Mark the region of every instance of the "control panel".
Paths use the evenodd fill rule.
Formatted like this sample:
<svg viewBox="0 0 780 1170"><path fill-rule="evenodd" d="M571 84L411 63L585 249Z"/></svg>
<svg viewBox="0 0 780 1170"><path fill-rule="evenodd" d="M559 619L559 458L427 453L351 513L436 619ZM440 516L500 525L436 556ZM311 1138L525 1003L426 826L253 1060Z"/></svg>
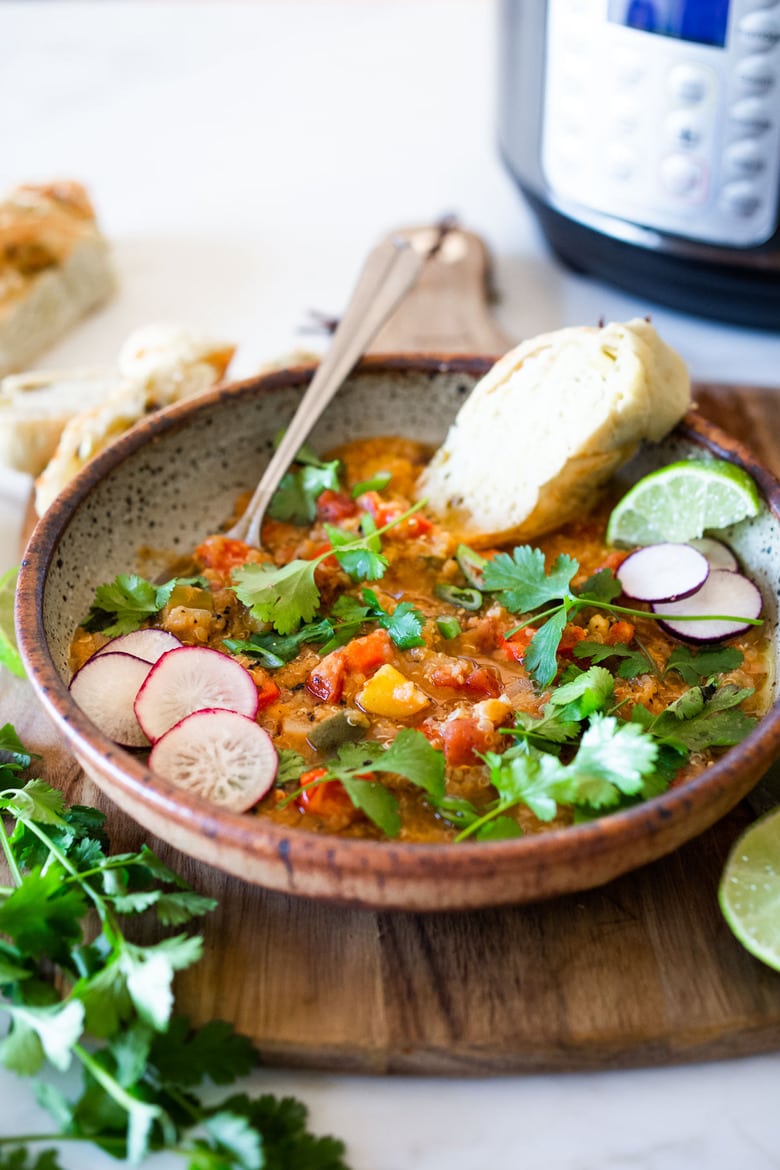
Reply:
<svg viewBox="0 0 780 1170"><path fill-rule="evenodd" d="M548 0L541 163L550 190L567 201L653 229L727 247L753 247L766 241L777 231L780 184L780 0Z"/></svg>

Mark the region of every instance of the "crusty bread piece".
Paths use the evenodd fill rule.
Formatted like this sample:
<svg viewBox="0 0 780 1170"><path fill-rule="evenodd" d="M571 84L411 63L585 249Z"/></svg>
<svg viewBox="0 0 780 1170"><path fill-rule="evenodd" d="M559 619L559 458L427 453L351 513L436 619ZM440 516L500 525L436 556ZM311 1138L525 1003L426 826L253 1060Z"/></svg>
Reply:
<svg viewBox="0 0 780 1170"><path fill-rule="evenodd" d="M34 371L29 373L10 375L0 380L0 464L33 475L39 474L54 454L61 434L68 421L77 413L95 406L114 393L121 379L116 369L84 368L65 371Z"/></svg>
<svg viewBox="0 0 780 1170"><path fill-rule="evenodd" d="M599 490L620 464L631 456L642 439L658 440L672 428L690 406L690 382L683 361L644 319L623 324L563 329L524 342L501 359L473 389L440 448L418 482L418 492L462 540L476 547L534 538L589 510Z"/></svg>
<svg viewBox="0 0 780 1170"><path fill-rule="evenodd" d="M150 412L206 390L223 378L234 352L232 345L207 339L179 325L151 325L134 333L121 348L116 386L105 400L73 416L65 425L53 456L36 481L35 507L39 517L70 479L111 441Z"/></svg>
<svg viewBox="0 0 780 1170"><path fill-rule="evenodd" d="M63 181L45 185L26 185L15 188L0 204L0 376L25 368L85 314L108 298L115 285L106 242L97 227L94 212L83 187L75 182Z"/></svg>

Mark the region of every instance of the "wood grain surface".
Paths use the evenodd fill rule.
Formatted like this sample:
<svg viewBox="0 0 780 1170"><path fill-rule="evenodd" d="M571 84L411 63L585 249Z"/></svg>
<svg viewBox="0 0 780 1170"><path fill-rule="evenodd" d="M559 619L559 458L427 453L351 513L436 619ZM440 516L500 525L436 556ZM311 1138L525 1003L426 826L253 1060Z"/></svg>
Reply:
<svg viewBox="0 0 780 1170"><path fill-rule="evenodd" d="M718 911L716 889L728 849L752 816L744 803L707 833L666 858L599 889L536 906L442 915L379 913L309 903L255 888L175 853L163 841L149 840L150 846L200 890L219 899L219 908L204 920L206 948L204 962L178 980L179 1003L197 1022L220 1016L254 1039L267 1063L380 1073L485 1074L660 1064L768 1051L780 1046L780 976L750 957L732 937ZM41 773L66 791L67 799L105 807L114 848L135 848L145 834L112 809L64 750L27 685L0 671L0 712L15 724L26 744L43 755ZM780 472L780 391L701 385L696 396L702 412L748 443L769 466ZM506 339L490 328L483 297L484 263L468 248L458 262L468 287L427 298L422 323L409 304L402 309L416 323L413 341L420 349L451 350L452 303L480 304L478 337L469 336L468 313L459 326L462 349L505 347ZM385 348L399 348L409 326L397 330L389 323Z"/></svg>

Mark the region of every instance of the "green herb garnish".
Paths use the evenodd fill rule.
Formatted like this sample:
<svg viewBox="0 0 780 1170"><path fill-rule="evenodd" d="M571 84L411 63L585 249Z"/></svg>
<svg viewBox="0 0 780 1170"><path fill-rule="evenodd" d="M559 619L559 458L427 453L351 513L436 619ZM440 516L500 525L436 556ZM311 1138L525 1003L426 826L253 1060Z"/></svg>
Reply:
<svg viewBox="0 0 780 1170"><path fill-rule="evenodd" d="M60 1132L0 1138L0 1166L5 1170L62 1170L53 1150L34 1156L24 1147L31 1142L90 1141L115 1157L138 1164L155 1151L171 1150L192 1170L347 1170L342 1142L315 1137L306 1131L306 1108L298 1102L266 1095L253 1100L244 1094L200 1096L201 1084L227 1085L249 1073L257 1059L251 1044L219 1020L194 1029L184 1017L173 1014L173 976L200 958L202 938L182 932L155 942L136 943L125 932L125 922L152 912L163 926L181 927L212 909L215 903L192 890L145 846L135 853L110 855L103 832L103 814L94 809L67 806L61 793L37 778L20 785L19 772L31 761L10 724L0 730L0 748L11 755L0 767L0 845L10 873L10 885L0 887L0 1012L11 1026L0 1044L0 1058L6 1067L22 1076L34 1076L48 1065L60 1072L80 1065L83 1080L74 1100L51 1080L35 1082L39 1101L51 1113Z"/></svg>
<svg viewBox="0 0 780 1170"><path fill-rule="evenodd" d="M380 529L376 530L370 517L364 516L363 530L360 535L325 526L333 547L311 560L296 559L278 568L249 563L234 570L233 583L235 593L257 620L271 623L280 634L291 634L303 623L311 621L319 607L320 593L314 577L317 566L332 555L348 573L358 580L374 580L383 575L387 562L379 551L381 535L406 519L425 505L422 500Z"/></svg>
<svg viewBox="0 0 780 1170"><path fill-rule="evenodd" d="M388 486L392 479L392 473L385 471L380 471L376 475L369 479L355 484L351 491L351 495L353 499L357 499L361 495L370 491L380 492Z"/></svg>

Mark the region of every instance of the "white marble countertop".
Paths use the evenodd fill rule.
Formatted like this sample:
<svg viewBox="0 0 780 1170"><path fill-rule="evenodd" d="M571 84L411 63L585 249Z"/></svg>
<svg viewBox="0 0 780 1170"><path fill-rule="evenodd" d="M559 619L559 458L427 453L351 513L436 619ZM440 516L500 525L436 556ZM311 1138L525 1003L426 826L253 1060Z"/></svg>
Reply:
<svg viewBox="0 0 780 1170"><path fill-rule="evenodd" d="M18 181L70 175L87 182L114 247L121 288L115 301L46 355L45 365L110 362L128 331L151 320L182 320L239 342L236 373L251 373L261 361L312 341L298 331L310 308L339 313L365 251L386 230L453 212L486 239L495 256L501 324L518 338L560 325L650 313L699 378L780 385L780 336L692 319L565 271L547 254L534 223L497 159L494 123L494 22L492 5L476 0L316 0L278 3L3 3L0 7L0 190ZM262 1071L252 1085L299 1095L311 1106L313 1127L345 1137L353 1170L607 1170L767 1169L780 1166L777 1102L780 1054L732 1062L671 1069L481 1080L379 1079ZM23 1082L0 1072L0 1135L49 1125ZM26 481L6 475L0 480L0 563L13 563ZM88 1147L65 1150L62 1164L75 1170L95 1170L115 1163ZM170 1157L148 1161L161 1169L181 1164Z"/></svg>

